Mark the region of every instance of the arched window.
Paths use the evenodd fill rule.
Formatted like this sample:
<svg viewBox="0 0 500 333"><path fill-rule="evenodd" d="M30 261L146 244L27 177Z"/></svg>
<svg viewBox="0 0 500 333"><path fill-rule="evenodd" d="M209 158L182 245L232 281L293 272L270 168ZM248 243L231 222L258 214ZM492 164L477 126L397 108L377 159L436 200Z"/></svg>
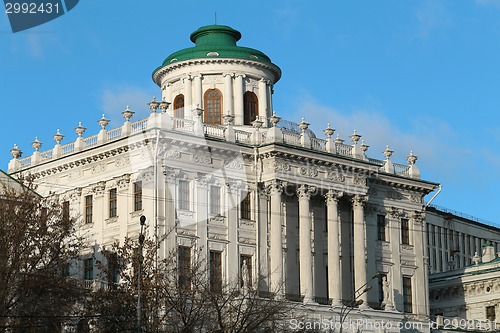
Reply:
<svg viewBox="0 0 500 333"><path fill-rule="evenodd" d="M178 95L177 95L174 100L174 117L183 119L184 117L184 95L182 94Z"/></svg>
<svg viewBox="0 0 500 333"><path fill-rule="evenodd" d="M221 124L222 108L222 96L221 92L217 89L210 89L205 92L204 97L204 123L209 124Z"/></svg>
<svg viewBox="0 0 500 333"><path fill-rule="evenodd" d="M244 93L244 125L251 125L251 124L256 118L258 114L258 99L255 93L248 91Z"/></svg>

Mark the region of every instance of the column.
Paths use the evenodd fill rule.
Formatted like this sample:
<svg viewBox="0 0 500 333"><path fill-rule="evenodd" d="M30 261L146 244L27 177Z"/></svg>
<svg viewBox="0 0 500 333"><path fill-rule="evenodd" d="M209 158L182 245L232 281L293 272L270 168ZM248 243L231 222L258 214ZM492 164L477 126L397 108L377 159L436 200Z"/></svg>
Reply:
<svg viewBox="0 0 500 333"><path fill-rule="evenodd" d="M464 238L464 234L460 232L458 232L459 246L459 267L457 268L461 268L465 266L465 257Z"/></svg>
<svg viewBox="0 0 500 333"><path fill-rule="evenodd" d="M233 80L234 74L232 73L224 73L224 92L223 101L224 105L223 114L227 114L234 115L233 104Z"/></svg>
<svg viewBox="0 0 500 333"><path fill-rule="evenodd" d="M464 266L470 265L470 255L471 257L470 250L470 236L466 234L463 235L464 239Z"/></svg>
<svg viewBox="0 0 500 333"><path fill-rule="evenodd" d="M245 78L245 74L237 74L235 79L234 92L234 113L235 117L234 124L237 125L243 125L244 120L243 116L244 110L244 103L243 98L244 90L243 79Z"/></svg>
<svg viewBox="0 0 500 333"><path fill-rule="evenodd" d="M353 208L353 220L354 228L353 232L354 244L354 286L356 292L354 298L359 294L359 299L363 301L359 308L369 308L368 301L367 292L363 292L367 284L366 264L365 255L365 232L364 209L364 205L368 200L368 196L356 195L352 198Z"/></svg>
<svg viewBox="0 0 500 333"><path fill-rule="evenodd" d="M166 82L164 86L165 87L165 91L162 97L162 100L172 103L173 103L172 90L172 85L170 82ZM168 113L172 116L174 115L173 112L173 104L171 108L169 108Z"/></svg>
<svg viewBox="0 0 500 333"><path fill-rule="evenodd" d="M228 248L227 259L229 264L228 267L228 280L233 289L237 291L239 280L239 263L238 238L238 229L240 224L238 213L239 204L241 201L241 197L240 192L243 187L243 183L241 180L229 179L227 188L228 192L226 197L227 199L225 211L227 211L226 216L228 231Z"/></svg>
<svg viewBox="0 0 500 333"><path fill-rule="evenodd" d="M202 80L202 76L203 75L199 74L194 76L194 108L198 107L203 109L203 105L202 100L203 102Z"/></svg>
<svg viewBox="0 0 500 333"><path fill-rule="evenodd" d="M400 259L401 255L401 249L400 245L401 241L401 232L400 219L403 212L395 208L389 208L388 211L389 227L388 229L390 238L391 248L392 266L387 277L391 288L390 292L393 298L393 304L396 310L401 311L403 310L401 263Z"/></svg>
<svg viewBox="0 0 500 333"><path fill-rule="evenodd" d="M180 174L180 169L176 169L165 166L163 173L165 177L164 197L165 197L164 205L165 219L165 225L164 234L159 234L159 237L165 237L164 244L165 244L164 248L163 257L168 258L177 253L177 244L175 238L176 234L175 230L176 212L176 186L177 178Z"/></svg>
<svg viewBox="0 0 500 333"><path fill-rule="evenodd" d="M271 285L270 292L275 294L284 295L283 263L282 229L282 213L281 215L282 200L281 196L283 189L283 184L279 181L273 181L267 186L267 190L270 196L270 263Z"/></svg>
<svg viewBox="0 0 500 333"><path fill-rule="evenodd" d="M267 127L267 106L268 108L267 100L268 96L267 95L268 90L267 89L267 85L269 81L269 80L263 78L259 80L258 85L259 89L258 94L258 115L260 118L260 120L264 121L263 127Z"/></svg>
<svg viewBox="0 0 500 333"><path fill-rule="evenodd" d="M448 270L448 259L446 253L447 245L450 245L448 244L446 244L445 239L447 235L448 230L446 228L442 227L441 226L441 231L440 235L441 239L441 245L440 254L442 258L442 272L447 272ZM449 243L449 239L448 238L448 243Z"/></svg>
<svg viewBox="0 0 500 333"><path fill-rule="evenodd" d="M300 289L304 304L314 303L313 286L313 264L311 240L311 229L310 204L310 195L315 191L315 187L304 185L300 185L297 191L299 202L299 243L300 277Z"/></svg>
<svg viewBox="0 0 500 333"><path fill-rule="evenodd" d="M329 293L328 297L332 300L331 306L342 306L341 301L342 297L341 290L340 255L340 244L339 240L340 234L340 224L338 210L338 200L343 195L342 191L329 190L325 196L327 208L328 242L328 287Z"/></svg>
<svg viewBox="0 0 500 333"><path fill-rule="evenodd" d="M257 219L256 223L257 233L257 262L258 266L256 272L258 272L264 277L258 279L259 285L259 290L264 291L271 291L270 282L270 274L268 246L269 224L270 223L269 216L268 191L263 188L259 188L257 195L258 200L256 204ZM285 293L285 285L283 285L283 290Z"/></svg>
<svg viewBox="0 0 500 333"><path fill-rule="evenodd" d="M418 315L425 316L428 314L428 303L427 274L426 254L425 237L425 213L417 211L412 213L410 222L414 243L414 250L416 263L416 267L414 275L414 282L412 286L414 295L414 313Z"/></svg>
<svg viewBox="0 0 500 333"><path fill-rule="evenodd" d="M273 106L272 102L273 88L271 83L269 82L268 81L267 87L267 91L268 91L267 95L268 101L267 103L269 112L267 116L266 114L266 117L271 116L273 113Z"/></svg>
<svg viewBox="0 0 500 333"><path fill-rule="evenodd" d="M187 119L191 120L192 118L192 111L195 107L193 106L192 97L192 84L191 77L192 76L188 75L187 76L183 78L184 90L184 115L185 119Z"/></svg>
<svg viewBox="0 0 500 333"><path fill-rule="evenodd" d="M208 227L207 223L209 203L208 202L208 182L211 176L206 174L198 173L196 180L196 188L194 206L193 210L196 212L196 234L198 239L199 259L199 263L206 263L208 259Z"/></svg>
<svg viewBox="0 0 500 333"><path fill-rule="evenodd" d="M440 247L440 238L441 228L437 226L434 226L435 247L436 263L436 267L434 267L434 273L442 272L442 264L441 260L442 256L441 257L442 243Z"/></svg>

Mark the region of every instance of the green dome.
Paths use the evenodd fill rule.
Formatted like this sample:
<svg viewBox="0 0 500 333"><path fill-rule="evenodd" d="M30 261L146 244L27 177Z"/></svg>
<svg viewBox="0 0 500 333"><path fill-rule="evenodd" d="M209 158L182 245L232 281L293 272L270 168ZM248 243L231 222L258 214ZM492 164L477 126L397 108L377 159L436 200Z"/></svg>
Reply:
<svg viewBox="0 0 500 333"><path fill-rule="evenodd" d="M238 46L235 43L242 37L240 32L228 26L220 25L208 25L200 28L191 34L190 38L192 42L196 44L194 47L187 48L173 53L164 60L161 67L174 63L192 59L217 58L232 58L250 60L268 64L272 64L270 58L260 51L250 48Z"/></svg>

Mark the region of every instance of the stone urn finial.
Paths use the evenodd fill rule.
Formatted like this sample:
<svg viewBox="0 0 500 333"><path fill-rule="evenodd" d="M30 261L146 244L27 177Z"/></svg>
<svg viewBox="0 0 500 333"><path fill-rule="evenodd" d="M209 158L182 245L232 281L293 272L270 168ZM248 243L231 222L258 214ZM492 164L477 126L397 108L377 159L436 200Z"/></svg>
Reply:
<svg viewBox="0 0 500 333"><path fill-rule="evenodd" d="M147 103L152 112L152 113L156 113L157 110L160 105L160 103L156 101L156 97L154 96L153 95L152 101ZM127 108L128 110L128 105Z"/></svg>
<svg viewBox="0 0 500 333"><path fill-rule="evenodd" d="M60 133L60 131L61 130L57 129L57 133L53 136L54 141L59 145L63 139L64 137L64 135Z"/></svg>
<svg viewBox="0 0 500 333"><path fill-rule="evenodd" d="M366 145L364 140L362 140L361 143L361 149L365 154L368 149L369 147L369 145Z"/></svg>
<svg viewBox="0 0 500 333"><path fill-rule="evenodd" d="M38 138L37 136L33 142L32 141L32 146L35 151L38 152L40 148L41 148L43 143L38 140Z"/></svg>
<svg viewBox="0 0 500 333"><path fill-rule="evenodd" d="M257 129L261 128L263 124L263 120L262 122L258 116L252 123L252 126Z"/></svg>
<svg viewBox="0 0 500 333"><path fill-rule="evenodd" d="M350 136L349 137L354 144L355 145L357 144L361 137L361 135L357 134L356 130L354 130L353 134Z"/></svg>
<svg viewBox="0 0 500 333"><path fill-rule="evenodd" d="M129 122L131 118L134 114L135 112L132 111L129 107L130 106L126 106L126 108L122 113L123 117L125 118L126 122Z"/></svg>
<svg viewBox="0 0 500 333"><path fill-rule="evenodd" d="M337 134L336 139L333 141L337 144L343 144L344 142L344 140L340 138L340 136L341 135Z"/></svg>
<svg viewBox="0 0 500 333"><path fill-rule="evenodd" d="M281 119L281 117L278 117L276 114L276 112L273 112L272 116L269 118L270 122L271 123L273 127L277 127L276 126L279 122Z"/></svg>
<svg viewBox="0 0 500 333"><path fill-rule="evenodd" d="M18 144L14 144L13 148L10 150L11 156L12 154L13 159L17 159L21 157L22 156L22 152L17 145Z"/></svg>
<svg viewBox="0 0 500 333"><path fill-rule="evenodd" d="M231 114L228 113L223 115L223 118L225 125L233 125L234 119L235 117Z"/></svg>
<svg viewBox="0 0 500 333"><path fill-rule="evenodd" d="M301 132L305 132L308 128L310 124L305 122L305 120L303 117L301 121L298 125L298 127L303 131Z"/></svg>
<svg viewBox="0 0 500 333"><path fill-rule="evenodd" d="M108 124L109 124L110 120L105 118L105 114L102 114L102 118L98 120L99 125L100 125L102 129L103 131Z"/></svg>
<svg viewBox="0 0 500 333"><path fill-rule="evenodd" d="M335 131L335 129L331 128L330 123L328 123L327 128L323 131L325 135L326 135L329 140L334 133Z"/></svg>
<svg viewBox="0 0 500 333"><path fill-rule="evenodd" d="M389 160L392 155L394 151L388 148L390 147L387 145L386 148L383 153L387 160Z"/></svg>
<svg viewBox="0 0 500 333"><path fill-rule="evenodd" d="M413 166L417 160L418 158L417 156L413 154L413 151L410 151L410 155L406 157L408 164L409 162L409 165Z"/></svg>
<svg viewBox="0 0 500 333"><path fill-rule="evenodd" d="M82 122L79 122L78 128L77 126L75 129L76 134L77 132L78 137L80 137L80 139L85 132L86 130L86 128L82 126Z"/></svg>
<svg viewBox="0 0 500 333"><path fill-rule="evenodd" d="M166 101L163 98L162 102L159 103L159 107L160 107L162 113L166 113L171 103Z"/></svg>

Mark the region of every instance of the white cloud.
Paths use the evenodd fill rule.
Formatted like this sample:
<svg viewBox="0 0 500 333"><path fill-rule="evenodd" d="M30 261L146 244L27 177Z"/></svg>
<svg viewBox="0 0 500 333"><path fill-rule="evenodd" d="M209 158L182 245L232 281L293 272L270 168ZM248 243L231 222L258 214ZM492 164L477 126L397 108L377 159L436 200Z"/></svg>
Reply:
<svg viewBox="0 0 500 333"><path fill-rule="evenodd" d="M152 95L150 92L140 88L132 86L122 86L118 87L108 88L102 91L100 98L100 104L102 112L106 115L106 118L112 121L114 127L124 122L121 112L123 112L127 106L136 113L132 119L132 121L144 118L149 114L147 103L152 100Z"/></svg>
<svg viewBox="0 0 500 333"><path fill-rule="evenodd" d="M431 33L437 30L445 28L452 24L452 19L444 5L438 1L433 0L431 1L425 1L422 6L418 8L415 14L418 23L416 36L420 38L424 39L428 38Z"/></svg>

